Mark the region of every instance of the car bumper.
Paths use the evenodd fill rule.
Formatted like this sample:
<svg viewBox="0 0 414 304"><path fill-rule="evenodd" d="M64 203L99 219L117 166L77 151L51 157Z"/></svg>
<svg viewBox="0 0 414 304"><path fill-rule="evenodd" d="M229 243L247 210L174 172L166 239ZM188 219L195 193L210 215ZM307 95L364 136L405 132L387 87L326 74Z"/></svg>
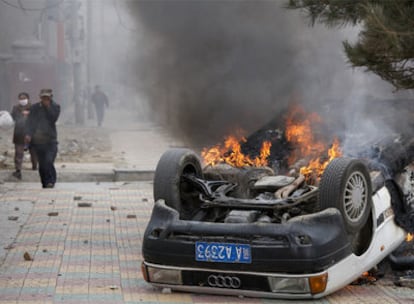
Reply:
<svg viewBox="0 0 414 304"><path fill-rule="evenodd" d="M217 263L195 263L193 250L191 260L187 260L186 256L182 255L182 263L173 263L160 260L158 255L151 261L153 257L144 245L144 261L142 265L142 270L145 280L155 286L174 290L215 294L228 295L293 299L299 299L320 298L344 287L359 277L363 272L367 271L376 265L403 242L406 235L404 230L395 225L393 212L390 206L390 196L384 187L373 196L374 207L372 220L374 229L370 244L363 254L357 255L350 253L321 269L305 271L297 273L295 268L291 271L274 270L273 264L268 263L268 271L254 269L255 263L248 269L241 269L240 264L230 264L230 269L227 264ZM298 262L304 262L300 258ZM279 267L281 263L276 263Z"/></svg>
<svg viewBox="0 0 414 304"><path fill-rule="evenodd" d="M251 249L252 263L219 263L221 269L228 271L254 271L265 272L272 271L292 273L307 273L321 271L349 255L352 252L340 213L337 209L329 209L310 215L295 218L285 224L266 224L262 223L240 224L210 223L180 220L176 211L166 205L161 201L157 201L154 207L152 215L144 236L142 251L146 262L157 264L210 269L217 267L217 262L199 261L195 260L195 248L196 242L221 242L239 244L247 244Z"/></svg>

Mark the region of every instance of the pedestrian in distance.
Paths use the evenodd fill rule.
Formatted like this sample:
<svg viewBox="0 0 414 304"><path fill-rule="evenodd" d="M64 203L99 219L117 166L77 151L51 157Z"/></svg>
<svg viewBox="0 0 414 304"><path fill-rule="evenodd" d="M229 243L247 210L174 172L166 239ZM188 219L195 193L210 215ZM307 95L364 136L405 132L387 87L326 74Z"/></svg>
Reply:
<svg viewBox="0 0 414 304"><path fill-rule="evenodd" d="M42 89L39 95L41 100L32 106L26 123L25 134L25 143L34 147L39 161L39 174L43 188L53 188L56 182L56 172L54 164L57 154L57 144L58 146L57 135L56 122L60 114L60 105L53 100L52 89Z"/></svg>
<svg viewBox="0 0 414 304"><path fill-rule="evenodd" d="M104 118L105 107L109 107L109 103L107 95L102 91L99 85L95 85L95 90L92 95L91 98L92 101L95 106L97 117L97 122L98 126L101 126Z"/></svg>
<svg viewBox="0 0 414 304"><path fill-rule="evenodd" d="M37 170L37 158L34 147L25 144L25 125L29 114L31 109L31 106L29 94L24 92L18 93L18 99L17 104L13 106L11 113L14 123L13 141L15 148L15 154L14 158L15 166L15 171L12 175L18 179L22 179L22 173L21 173L24 156L24 151L29 150L31 159L32 166L32 170Z"/></svg>

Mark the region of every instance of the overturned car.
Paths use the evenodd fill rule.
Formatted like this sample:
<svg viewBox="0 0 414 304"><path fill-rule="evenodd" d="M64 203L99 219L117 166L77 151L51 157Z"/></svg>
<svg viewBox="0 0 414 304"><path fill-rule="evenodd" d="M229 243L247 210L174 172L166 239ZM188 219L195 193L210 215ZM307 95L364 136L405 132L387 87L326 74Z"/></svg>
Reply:
<svg viewBox="0 0 414 304"><path fill-rule="evenodd" d="M154 181L154 194L155 204L144 237L142 250L144 259L142 269L145 280L155 286L175 290L219 294L298 299L323 297L349 284L381 261L404 241L407 231L395 223L395 210L406 210L414 189L414 169L404 163L404 167L391 177L365 159L342 157L333 159L326 168L317 185L312 185L302 176L277 175L270 167L235 168L226 165L210 166L203 169L196 153L187 149L172 149L165 152L157 165Z"/></svg>

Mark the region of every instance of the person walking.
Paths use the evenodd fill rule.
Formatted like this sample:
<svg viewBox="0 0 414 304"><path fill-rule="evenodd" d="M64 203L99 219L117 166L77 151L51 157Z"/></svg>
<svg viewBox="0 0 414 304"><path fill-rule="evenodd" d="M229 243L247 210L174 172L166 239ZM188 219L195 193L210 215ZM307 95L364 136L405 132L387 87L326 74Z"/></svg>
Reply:
<svg viewBox="0 0 414 304"><path fill-rule="evenodd" d="M23 160L24 156L24 151L29 150L31 159L32 167L33 171L37 169L37 158L35 150L32 146L25 145L25 124L30 111L31 106L29 94L24 92L18 93L18 104L14 105L11 112L11 115L15 123L14 127L13 138L13 142L15 146L15 154L14 158L15 166L15 171L12 175L18 179L22 179L22 172L21 174Z"/></svg>
<svg viewBox="0 0 414 304"><path fill-rule="evenodd" d="M41 101L31 106L32 107L26 122L25 133L25 143L33 146L37 155L39 164L39 174L43 188L53 188L56 182L56 171L54 166L54 162L57 154L57 144L58 146L57 135L56 122L60 114L60 105L58 104L52 99L53 95L51 89L42 89L39 94Z"/></svg>
<svg viewBox="0 0 414 304"><path fill-rule="evenodd" d="M109 103L107 95L103 93L99 85L95 85L95 90L92 95L91 98L92 101L95 106L97 117L97 122L98 126L101 126L104 118L105 106L109 108Z"/></svg>

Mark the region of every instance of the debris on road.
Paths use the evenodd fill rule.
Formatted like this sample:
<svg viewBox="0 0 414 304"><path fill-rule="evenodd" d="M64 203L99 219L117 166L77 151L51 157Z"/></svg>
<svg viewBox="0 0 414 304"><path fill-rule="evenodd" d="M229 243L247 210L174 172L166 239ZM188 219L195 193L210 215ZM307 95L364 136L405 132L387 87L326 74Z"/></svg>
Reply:
<svg viewBox="0 0 414 304"><path fill-rule="evenodd" d="M79 127L71 125L59 125L59 149L56 161L57 163L66 162L72 162L76 163L82 161L82 162L93 163L99 162L100 163L112 162L112 153L110 141L108 133L101 129ZM13 138L13 129L8 130L4 130L0 139L0 169L14 169L14 147L11 139ZM59 167L64 168L67 166L63 164Z"/></svg>
<svg viewBox="0 0 414 304"><path fill-rule="evenodd" d="M29 253L27 252L25 252L23 256L25 261L33 261L33 259Z"/></svg>
<svg viewBox="0 0 414 304"><path fill-rule="evenodd" d="M82 203L78 203L78 207L91 207L92 205L92 203L86 202L80 202Z"/></svg>

